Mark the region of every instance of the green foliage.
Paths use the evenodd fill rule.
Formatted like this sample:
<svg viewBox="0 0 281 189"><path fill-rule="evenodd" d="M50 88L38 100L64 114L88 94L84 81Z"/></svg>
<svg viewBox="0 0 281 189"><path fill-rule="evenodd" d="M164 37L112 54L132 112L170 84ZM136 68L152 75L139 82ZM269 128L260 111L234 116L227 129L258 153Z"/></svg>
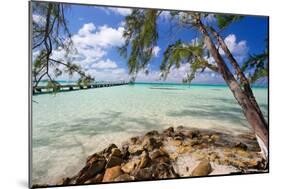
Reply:
<svg viewBox="0 0 281 189"><path fill-rule="evenodd" d="M129 52L129 56L128 63L129 73L133 75L137 73L140 69L144 69L153 55L153 49L156 45L158 37L157 28L157 18L159 14L158 10L150 9L148 10L134 9L131 14L125 18L125 30L122 36L125 38L125 42L124 46L120 47L119 50L120 54L127 58Z"/></svg>
<svg viewBox="0 0 281 189"><path fill-rule="evenodd" d="M151 10L134 9L130 15L125 18L125 29L122 36L125 38L125 45L119 48L119 53L126 58L128 57L128 63L129 73L132 77L132 81L134 81L139 70L144 70L153 56L152 52L157 43L158 36L157 27L157 18L161 13L161 11ZM195 42L197 43L186 44L180 40L168 46L164 53L162 64L160 65L161 75L162 79L166 79L172 67L179 68L184 63L190 63L190 73L187 73L187 77L182 80L185 82L191 82L195 77L196 72L199 70L204 71L207 66L209 68L216 72L217 70L216 66L209 64L207 60L203 57L208 57L208 51L204 48L203 41ZM194 28L197 23L196 18L200 17L199 13L176 11L170 11L171 18L177 20L179 24L191 25L189 28ZM204 13L201 16L209 16ZM146 74L149 74L146 69Z"/></svg>
<svg viewBox="0 0 281 189"><path fill-rule="evenodd" d="M120 54L128 58L128 62L129 74L133 75L132 80L133 82L136 78L136 74L140 69L145 69L152 56L153 47L156 46L158 37L157 26L157 18L162 11L150 10L134 9L132 13L125 18L125 29L122 36L125 38L125 45L119 48ZM162 62L160 66L161 73L161 77L165 79L172 68L179 68L184 63L190 63L190 71L182 81L189 83L195 78L196 72L200 71L202 72L207 68L208 68L215 72L218 72L216 65L209 64L205 57L209 57L209 52L202 41L196 44L187 44L180 40L177 40L174 44L170 44L165 50ZM268 75L268 60L260 54L255 56L251 56L248 61L247 60L243 66L243 72L250 68L254 73L250 76L251 81L254 82L261 77ZM170 11L171 16L178 25L184 25L188 29L194 29L198 28L198 18L202 19L207 17L211 14L205 13L200 13L177 11ZM223 29L227 27L232 23L238 21L244 16L215 14L216 22L211 24L215 28Z"/></svg>
<svg viewBox="0 0 281 189"><path fill-rule="evenodd" d="M203 43L195 43L187 44L183 43L180 39L173 44L168 46L164 53L164 57L161 66L160 64L161 75L165 80L170 71L173 66L176 68L180 68L181 65L185 63L189 63L190 65L190 73L187 73L187 77L183 79L183 82L188 83L190 83L195 77L196 72L200 69L203 72L208 65L207 59L206 61L204 57L205 53L203 45Z"/></svg>
<svg viewBox="0 0 281 189"><path fill-rule="evenodd" d="M69 76L73 76L73 74L82 69L79 65L71 63L72 62L68 62L66 67L65 68L65 72L69 74Z"/></svg>
<svg viewBox="0 0 281 189"><path fill-rule="evenodd" d="M74 52L76 50L73 46L70 33L67 25L67 21L65 18L65 12L69 7L68 5L59 3L45 2L32 2L32 9L33 15L38 17L39 21L33 21L32 26L32 48L34 52L36 51L40 53L33 62L32 71L33 75L34 87L36 87L42 79L50 81L50 86L55 85L54 80L65 72L71 76L75 73L78 73L82 79L88 77L82 69L82 68L73 62L69 53ZM64 59L53 59L52 54L53 50L59 50L64 53ZM64 61L68 63L62 62Z"/></svg>
<svg viewBox="0 0 281 189"><path fill-rule="evenodd" d="M243 18L243 16L233 15L227 15L217 14L216 16L217 20L217 24L220 29L224 29L225 28L232 23L239 20Z"/></svg>
<svg viewBox="0 0 281 189"><path fill-rule="evenodd" d="M261 78L266 77L268 77L268 62L269 64L268 56L268 52L266 49L263 53L255 55L250 55L248 59L246 60L242 66L242 71L248 71L249 73L252 72L248 77L251 83L254 83Z"/></svg>
<svg viewBox="0 0 281 189"><path fill-rule="evenodd" d="M94 80L90 75L85 75L87 76L80 77L78 81L77 82L78 85L83 86L87 86L91 84Z"/></svg>
<svg viewBox="0 0 281 189"><path fill-rule="evenodd" d="M58 82L54 80L50 80L48 81L46 86L48 91L57 92L60 90L60 86L59 82Z"/></svg>

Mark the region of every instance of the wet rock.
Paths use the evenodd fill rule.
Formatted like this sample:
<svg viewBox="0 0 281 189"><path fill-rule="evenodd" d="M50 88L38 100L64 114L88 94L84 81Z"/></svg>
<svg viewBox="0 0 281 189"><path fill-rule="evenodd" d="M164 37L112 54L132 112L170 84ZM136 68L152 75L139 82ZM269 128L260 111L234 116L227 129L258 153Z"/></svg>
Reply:
<svg viewBox="0 0 281 189"><path fill-rule="evenodd" d="M154 136L158 136L159 134L159 132L155 130L148 132L144 135L150 137Z"/></svg>
<svg viewBox="0 0 281 189"><path fill-rule="evenodd" d="M172 165L165 163L157 163L159 164L154 164L152 168L152 174L153 178L158 179L175 178L179 177L178 176L178 175L174 170L172 166Z"/></svg>
<svg viewBox="0 0 281 189"><path fill-rule="evenodd" d="M178 130L182 130L186 128L185 127L181 125L179 127L178 125L176 129Z"/></svg>
<svg viewBox="0 0 281 189"><path fill-rule="evenodd" d="M138 145L130 145L128 148L128 152L133 155L140 155L144 149L143 148L142 146Z"/></svg>
<svg viewBox="0 0 281 189"><path fill-rule="evenodd" d="M102 182L108 182L112 181L119 176L123 174L122 169L121 171L121 166L114 166L116 167L112 167L105 170L105 172Z"/></svg>
<svg viewBox="0 0 281 189"><path fill-rule="evenodd" d="M193 170L191 174L191 176L205 176L209 174L210 172L211 174L212 169L211 165L208 160L204 160L200 162Z"/></svg>
<svg viewBox="0 0 281 189"><path fill-rule="evenodd" d="M117 182L124 181L130 181L134 180L134 177L127 174L123 174L114 179L114 181L119 181Z"/></svg>
<svg viewBox="0 0 281 189"><path fill-rule="evenodd" d="M185 135L184 133L180 131L176 131L174 135L174 139L177 140L184 140L186 136Z"/></svg>
<svg viewBox="0 0 281 189"><path fill-rule="evenodd" d="M122 161L123 160L119 157L118 157L111 155L108 160L106 166L106 168L110 168L118 165L121 165Z"/></svg>
<svg viewBox="0 0 281 189"><path fill-rule="evenodd" d="M154 151L150 153L150 158L153 160L165 154L165 153L158 149L154 150Z"/></svg>
<svg viewBox="0 0 281 189"><path fill-rule="evenodd" d="M99 173L103 172L105 168L106 162L105 158L101 156L95 156L97 157L92 157L87 163L85 167L78 173L76 181L76 184L81 184L93 177Z"/></svg>
<svg viewBox="0 0 281 189"><path fill-rule="evenodd" d="M164 135L172 137L170 136L173 136L174 132L174 128L172 127L168 127L170 128L165 129L163 132Z"/></svg>
<svg viewBox="0 0 281 189"><path fill-rule="evenodd" d="M95 177L90 179L85 182L85 184L99 183L102 182L103 178L104 175L102 174L97 174Z"/></svg>
<svg viewBox="0 0 281 189"><path fill-rule="evenodd" d="M111 154L112 149L117 148L119 148L114 144L110 144L108 147L103 150L103 154Z"/></svg>
<svg viewBox="0 0 281 189"><path fill-rule="evenodd" d="M247 145L241 142L239 142L235 144L234 147L239 149L246 150L247 150Z"/></svg>
<svg viewBox="0 0 281 189"><path fill-rule="evenodd" d="M90 164L97 160L98 158L102 158L103 156L97 153L93 154L87 157L86 164Z"/></svg>
<svg viewBox="0 0 281 189"><path fill-rule="evenodd" d="M149 150L147 151L151 151L156 148L160 148L161 145L162 147L162 142L160 141L158 141L154 138L148 137L144 137L142 144L143 148Z"/></svg>
<svg viewBox="0 0 281 189"><path fill-rule="evenodd" d="M140 161L139 159L133 159L123 165L122 166L121 168L123 172L128 173L132 172L135 168L139 165Z"/></svg>
<svg viewBox="0 0 281 189"><path fill-rule="evenodd" d="M123 143L122 146L121 150L122 158L123 160L127 160L128 159L130 154L128 150L130 145L126 142L127 143Z"/></svg>
<svg viewBox="0 0 281 189"><path fill-rule="evenodd" d="M141 155L140 162L138 166L138 168L144 168L149 164L150 160L148 153L149 152L143 151Z"/></svg>
<svg viewBox="0 0 281 189"><path fill-rule="evenodd" d="M111 150L111 156L122 157L122 154L120 150L121 149L115 148Z"/></svg>
<svg viewBox="0 0 281 189"><path fill-rule="evenodd" d="M192 139L199 136L200 136L200 132L197 130L191 130L193 131L189 131L184 135L187 136L187 137Z"/></svg>
<svg viewBox="0 0 281 189"><path fill-rule="evenodd" d="M139 139L139 137L131 137L130 140L131 145L132 144L136 144Z"/></svg>
<svg viewBox="0 0 281 189"><path fill-rule="evenodd" d="M136 180L149 180L153 179L152 174L153 171L151 167L147 168L139 169L134 170L132 174Z"/></svg>
<svg viewBox="0 0 281 189"><path fill-rule="evenodd" d="M170 158L167 156L161 156L153 160L155 162L159 164L168 163L170 163Z"/></svg>

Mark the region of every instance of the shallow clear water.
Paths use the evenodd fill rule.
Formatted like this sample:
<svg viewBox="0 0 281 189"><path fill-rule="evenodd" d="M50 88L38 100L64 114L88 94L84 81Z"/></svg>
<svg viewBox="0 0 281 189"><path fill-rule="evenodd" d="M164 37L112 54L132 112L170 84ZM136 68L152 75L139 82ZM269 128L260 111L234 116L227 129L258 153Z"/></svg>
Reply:
<svg viewBox="0 0 281 189"><path fill-rule="evenodd" d="M33 119L33 170L33 184L51 184L56 182L59 177L71 176L81 169L87 156L102 149L112 142L118 145L125 140L132 136L140 134L150 130L161 130L170 126L177 126L181 125L185 126L203 128L211 128L236 133L249 131L249 127L240 109L233 96L227 87L221 86L196 85L189 87L184 85L135 84L137 85L131 85L75 91L52 94L37 95L33 96ZM267 120L268 99L267 88L255 88L254 92L258 102Z"/></svg>

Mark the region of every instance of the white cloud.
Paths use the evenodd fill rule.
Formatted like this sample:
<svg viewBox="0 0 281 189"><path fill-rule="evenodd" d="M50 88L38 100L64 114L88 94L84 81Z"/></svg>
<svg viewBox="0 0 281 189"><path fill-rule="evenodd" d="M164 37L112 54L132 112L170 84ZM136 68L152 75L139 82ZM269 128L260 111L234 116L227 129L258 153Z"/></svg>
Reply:
<svg viewBox="0 0 281 189"><path fill-rule="evenodd" d="M117 69L113 69L112 72L113 74L122 75L125 77L128 77L128 75L125 69L123 68L119 68Z"/></svg>
<svg viewBox="0 0 281 189"><path fill-rule="evenodd" d="M237 57L237 61L242 61L244 59L248 52L247 42L244 40L237 42L236 36L233 34L229 34L224 40L224 41L232 54L233 54L236 59ZM220 54L225 55L224 51L220 48L219 50Z"/></svg>
<svg viewBox="0 0 281 189"><path fill-rule="evenodd" d="M128 80L129 76L127 71L125 68L119 67L117 63L110 59L105 57L110 49L117 46L124 44L124 40L122 36L124 28L120 26L116 28L109 27L105 25L103 26L96 26L92 23L84 24L78 32L72 36L72 39L77 52L70 55L70 59L74 60L73 62L78 64L89 74L95 77L99 82L100 80L107 81ZM185 77L189 70L189 64L183 64L178 70L174 66L170 72L167 78L166 82L177 82L181 83L183 78ZM160 81L160 70L150 70L147 76L144 71L139 73L137 77L137 81ZM212 74L212 72L206 69L206 73L198 74L193 83L200 83L219 80L218 74ZM64 50L58 49L53 52L52 57L58 59L66 61L64 54L65 54ZM153 50L154 55L158 56L161 49L157 45ZM67 74L63 74L59 79L70 79ZM70 80L74 80L78 79L78 75L76 73ZM212 62L211 58L209 62Z"/></svg>
<svg viewBox="0 0 281 189"><path fill-rule="evenodd" d="M34 51L32 53L32 59L33 61L37 58L40 53L40 51L38 50Z"/></svg>
<svg viewBox="0 0 281 189"><path fill-rule="evenodd" d="M32 15L32 19L36 24L43 25L44 25L46 21L45 17L41 15L34 14Z"/></svg>
<svg viewBox="0 0 281 189"><path fill-rule="evenodd" d="M127 8L112 8L114 7L110 8L106 8L102 7L101 9L103 10L108 14L110 14L112 12L119 15L126 16L130 14L131 14L132 10L133 9Z"/></svg>
<svg viewBox="0 0 281 189"><path fill-rule="evenodd" d="M160 18L163 18L165 20L169 20L171 17L170 11L162 11L160 15L159 14Z"/></svg>
<svg viewBox="0 0 281 189"><path fill-rule="evenodd" d="M186 77L190 70L190 64L185 63L181 65L178 69L174 66L171 69L165 81L166 82L171 82L182 83L182 80ZM207 69L202 73L197 73L195 79L191 82L194 83L224 83L224 82L220 75L211 71L212 70ZM161 78L160 75L161 75L160 71L150 70L149 69L149 73L147 76L144 71L139 73L138 74L136 80L136 81L141 82L162 82L164 81L159 78Z"/></svg>
<svg viewBox="0 0 281 189"><path fill-rule="evenodd" d="M85 36L89 34L95 30L96 28L94 24L92 23L86 23L88 24L84 24L82 28L78 31L78 35L83 36Z"/></svg>
<svg viewBox="0 0 281 189"><path fill-rule="evenodd" d="M156 57L157 57L161 49L159 46L155 46L152 51L153 55Z"/></svg>
<svg viewBox="0 0 281 189"><path fill-rule="evenodd" d="M75 44L75 45L79 45L85 47L91 47L100 46L98 47L120 46L124 43L124 39L122 36L124 29L124 28L120 26L116 29L111 27L109 27L106 25L101 26L96 29L96 27L91 23L87 23L89 24L84 24L84 26L79 30L77 34L72 37L72 39Z"/></svg>
<svg viewBox="0 0 281 189"><path fill-rule="evenodd" d="M90 74L96 78L96 80L114 80L124 78L129 76L124 69L118 67L117 63L109 59L104 59L110 49L124 44L124 40L122 35L124 28L120 26L116 28L109 27L105 25L101 26L96 26L92 23L87 23L82 26L77 33L72 36L73 46L75 47L75 51L71 52L68 56L68 58L65 57L65 50L59 48L53 51L52 58L66 62L69 60L81 66L86 72L86 73ZM63 74L59 79L69 79L69 76L67 74ZM70 79L74 80L78 79L78 75L74 73L74 76Z"/></svg>
<svg viewBox="0 0 281 189"><path fill-rule="evenodd" d="M105 25L103 26L97 27L92 23L87 23L82 26L77 33L72 36L73 46L75 47L76 51L69 54L69 58L83 67L89 68L90 65L102 59L107 53L110 48L119 46L123 44L124 42L122 35L124 28L122 27L115 28L109 27ZM66 61L65 55L65 51L57 49L53 51L52 57L58 59Z"/></svg>
<svg viewBox="0 0 281 189"><path fill-rule="evenodd" d="M110 81L127 80L127 81L129 80L129 76L125 69L121 68L117 68L115 69L103 69L105 70L93 69L89 70L88 73L92 75L97 79L95 80L102 81Z"/></svg>
<svg viewBox="0 0 281 189"><path fill-rule="evenodd" d="M105 69L109 69L107 68L112 69L117 68L118 66L115 62L109 59L105 59L107 60L102 60L92 64L91 67L92 68Z"/></svg>
<svg viewBox="0 0 281 189"><path fill-rule="evenodd" d="M126 23L125 21L121 21L119 24L119 26L124 27L125 27Z"/></svg>

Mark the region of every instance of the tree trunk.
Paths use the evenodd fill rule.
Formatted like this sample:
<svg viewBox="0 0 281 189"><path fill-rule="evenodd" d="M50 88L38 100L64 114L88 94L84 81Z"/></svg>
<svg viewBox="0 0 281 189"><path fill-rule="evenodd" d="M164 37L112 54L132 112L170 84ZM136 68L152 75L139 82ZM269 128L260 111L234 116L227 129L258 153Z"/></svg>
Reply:
<svg viewBox="0 0 281 189"><path fill-rule="evenodd" d="M210 30L212 34L217 40L220 45L220 46L225 53L230 62L235 70L236 73L240 80L241 84L242 84L244 89L244 93L248 96L252 103L255 107L256 109L268 129L268 125L265 120L261 110L260 109L252 91L251 86L250 88L250 83L247 78L244 74L236 60L228 48L221 36L211 27L209 27Z"/></svg>
<svg viewBox="0 0 281 189"><path fill-rule="evenodd" d="M220 55L218 50L214 44L205 27L201 22L200 18L197 18L196 25L201 33L203 34L205 44L218 66L219 72L229 87L235 98L241 107L246 118L249 123L253 129L259 141L260 146L266 161L268 154L268 130L267 125L264 121L264 117L260 115L255 106L250 99L244 92L241 88L238 82L233 75L227 66L221 55Z"/></svg>

